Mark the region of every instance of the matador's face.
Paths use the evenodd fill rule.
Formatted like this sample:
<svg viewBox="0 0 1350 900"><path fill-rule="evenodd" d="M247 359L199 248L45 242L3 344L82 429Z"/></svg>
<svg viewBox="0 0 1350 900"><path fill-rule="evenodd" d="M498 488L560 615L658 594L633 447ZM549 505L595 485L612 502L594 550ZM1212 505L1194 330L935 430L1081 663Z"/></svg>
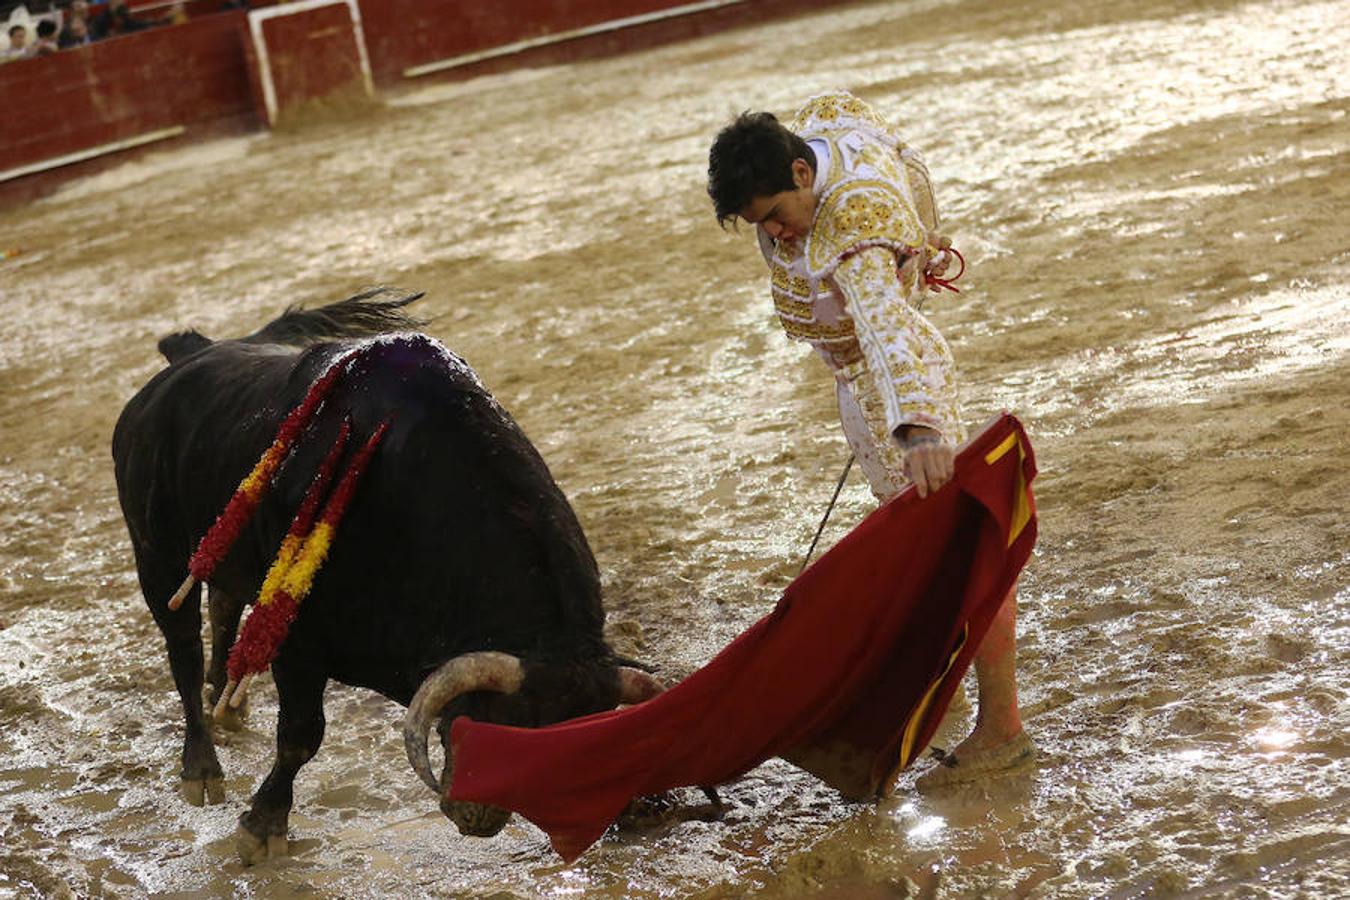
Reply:
<svg viewBox="0 0 1350 900"><path fill-rule="evenodd" d="M814 171L806 161L797 158L792 164L794 188L769 195L756 196L738 215L747 222L761 226L776 241L793 241L802 239L811 229L817 201L813 191Z"/></svg>

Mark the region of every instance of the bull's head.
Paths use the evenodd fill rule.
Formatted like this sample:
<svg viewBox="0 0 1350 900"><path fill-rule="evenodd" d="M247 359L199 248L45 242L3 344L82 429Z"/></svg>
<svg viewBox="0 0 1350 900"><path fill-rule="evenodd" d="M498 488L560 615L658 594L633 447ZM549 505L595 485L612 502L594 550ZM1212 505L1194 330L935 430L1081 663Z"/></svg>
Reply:
<svg viewBox="0 0 1350 900"><path fill-rule="evenodd" d="M526 679L525 668L518 657L501 652L481 651L456 657L447 662L423 682L409 705L404 722L404 741L410 763L427 786L440 797L440 808L464 835L490 837L500 832L510 818L510 811L493 806L450 800L448 794L453 768L452 754L442 732L446 752L445 763L439 780L432 774L428 754L428 733L449 705L464 694L487 691L502 694L502 706L514 706L516 700L533 709L534 722L506 721L502 724L540 724L611 707L616 704L635 704L651 698L663 690L660 683L645 671L625 666L616 666L617 694L609 693L610 702L597 704L581 697L581 705L561 715L544 713L521 691ZM520 718L509 714L488 716L492 721Z"/></svg>

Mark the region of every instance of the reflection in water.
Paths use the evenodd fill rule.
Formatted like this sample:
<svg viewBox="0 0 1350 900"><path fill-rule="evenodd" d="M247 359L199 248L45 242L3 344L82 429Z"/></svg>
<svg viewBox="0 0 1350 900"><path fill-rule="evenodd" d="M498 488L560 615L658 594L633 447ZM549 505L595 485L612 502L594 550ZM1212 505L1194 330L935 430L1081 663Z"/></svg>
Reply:
<svg viewBox="0 0 1350 900"><path fill-rule="evenodd" d="M922 819L905 833L909 838L921 841L936 836L944 829L945 823L942 818L935 816L929 816Z"/></svg>
<svg viewBox="0 0 1350 900"><path fill-rule="evenodd" d="M1283 750L1297 742L1300 737L1299 732L1269 728L1265 728L1254 733L1254 737L1261 748L1267 750Z"/></svg>
<svg viewBox="0 0 1350 900"><path fill-rule="evenodd" d="M1143 896L1177 892L1333 896L1350 892L1344 822L1350 670L1350 537L1347 533L1350 313L1343 211L1350 203L1346 4L1273 0L1114 4L893 0L854 4L611 60L412 88L367 117L145 156L1 218L0 294L0 895L196 893L261 896L790 896L920 891L937 896ZM749 234L718 231L702 189L708 140L740 108L792 109L811 92L851 88L896 118L933 169L948 226L973 266L961 293L928 303L960 362L969 424L1007 407L1022 416L1038 449L1042 542L1023 580L1019 660L1024 707L1044 759L1028 776L927 797L911 792L911 775L879 806L846 804L786 764L772 761L724 789L729 819L612 835L574 866L564 868L532 825L516 820L491 842L457 836L407 767L397 736L400 710L363 690L331 686L325 746L298 778L289 862L245 870L234 860L234 819L271 764L275 695L263 678L246 729L219 749L227 774L227 804L193 809L175 798L181 716L157 632L141 601L111 479L108 441L119 407L159 367L154 340L188 326L217 337L245 334L291 303L322 304L375 281L428 291L429 330L465 357L536 442L576 507L603 569L612 643L675 678L695 668L769 608L796 571L846 456L824 370L780 336ZM826 546L872 507L855 478L831 517Z"/></svg>

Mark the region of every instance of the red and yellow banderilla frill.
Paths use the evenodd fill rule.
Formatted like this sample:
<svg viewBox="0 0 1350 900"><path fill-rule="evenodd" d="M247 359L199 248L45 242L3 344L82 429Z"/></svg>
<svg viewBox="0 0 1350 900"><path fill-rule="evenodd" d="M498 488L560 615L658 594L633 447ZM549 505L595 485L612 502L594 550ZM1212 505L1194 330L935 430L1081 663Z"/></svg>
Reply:
<svg viewBox="0 0 1350 900"><path fill-rule="evenodd" d="M390 424L387 418L353 456L337 486L328 497L316 522L314 513L332 478L350 431L350 422L344 421L337 438L320 466L265 578L256 603L230 653L227 665L228 681L214 711L217 717L223 715L227 704L238 708L246 695L248 684L254 675L268 668L286 637L301 602L311 589L316 574L326 559L334 537L359 480Z"/></svg>
<svg viewBox="0 0 1350 900"><path fill-rule="evenodd" d="M357 348L334 361L310 387L304 399L283 420L273 441L253 468L241 482L224 509L200 541L188 564L189 575L168 602L169 610L178 609L195 583L207 580L230 549L257 507L272 479L290 452L296 440L313 418L332 386L363 348Z"/></svg>

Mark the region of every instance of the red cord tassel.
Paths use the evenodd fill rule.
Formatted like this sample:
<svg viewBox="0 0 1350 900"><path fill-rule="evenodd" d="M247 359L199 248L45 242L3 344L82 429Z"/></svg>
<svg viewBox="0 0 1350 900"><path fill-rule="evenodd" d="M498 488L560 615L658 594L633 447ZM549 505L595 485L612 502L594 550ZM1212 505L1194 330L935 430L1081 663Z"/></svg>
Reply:
<svg viewBox="0 0 1350 900"><path fill-rule="evenodd" d="M951 284L960 278L966 270L966 263L962 254L953 247L949 247L946 252L952 253L961 262L961 268L952 278L943 278L935 277L925 273L924 278L926 285L959 293L960 289Z"/></svg>

